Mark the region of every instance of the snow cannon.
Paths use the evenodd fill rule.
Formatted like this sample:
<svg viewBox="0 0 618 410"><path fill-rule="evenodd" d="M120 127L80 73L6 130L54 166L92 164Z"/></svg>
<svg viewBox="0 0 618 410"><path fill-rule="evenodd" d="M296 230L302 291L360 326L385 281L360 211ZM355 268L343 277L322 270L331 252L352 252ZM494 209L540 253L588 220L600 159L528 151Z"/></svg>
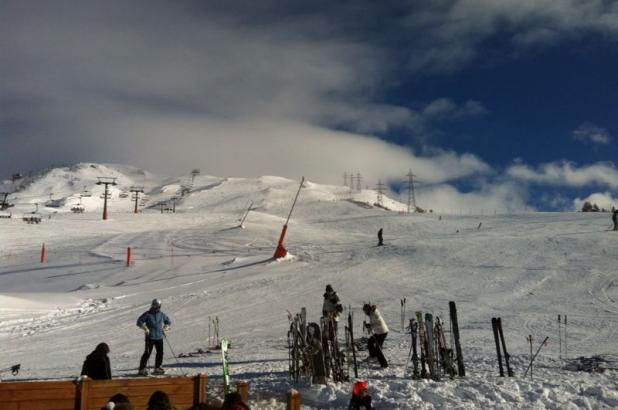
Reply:
<svg viewBox="0 0 618 410"><path fill-rule="evenodd" d="M289 213L285 223L283 226L278 242L278 244L273 256L273 259L279 259L285 257L287 254L287 249L283 245L283 244L287 230L289 220L296 203L305 179L304 180L304 175L301 179L300 184L292 205Z"/></svg>
<svg viewBox="0 0 618 410"><path fill-rule="evenodd" d="M287 254L287 250L283 245L284 238L287 231L287 224L285 224L282 229L278 243L277 247L273 256L274 259L284 258Z"/></svg>

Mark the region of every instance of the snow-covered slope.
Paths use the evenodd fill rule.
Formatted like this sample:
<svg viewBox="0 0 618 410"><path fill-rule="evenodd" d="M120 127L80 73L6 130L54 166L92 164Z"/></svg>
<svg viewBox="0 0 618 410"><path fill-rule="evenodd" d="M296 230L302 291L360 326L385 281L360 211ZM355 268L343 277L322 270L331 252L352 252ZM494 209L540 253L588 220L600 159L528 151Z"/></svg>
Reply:
<svg viewBox="0 0 618 410"><path fill-rule="evenodd" d="M84 357L101 341L109 342L114 376L134 375L143 347L143 335L134 322L155 297L163 299L163 309L174 322L169 338L177 355L208 346L208 317L219 316L222 336L230 338L233 380L250 380L256 408L278 408L272 401L290 387L286 346L287 314L307 307L309 320L319 320L324 286L331 283L347 306L353 308L360 335L363 301L378 304L391 328L384 349L391 366L384 370L363 364L359 375L370 380L370 391L378 408L618 408L618 373L612 369L603 374L574 373L559 369L556 315L568 314L568 356L602 354L614 359L618 353L618 276L616 272L617 233L608 231L608 214L567 213L484 216L401 214L358 204L375 202L368 190L350 195L346 187L328 186L307 182L291 219L285 245L293 256L282 261L270 260L299 182L271 176L252 179L199 176L194 179L192 192L178 200L176 215L148 209L136 215L112 202L109 221L101 221L99 212L61 213L34 226L15 219L0 219L0 368L21 361L23 378L76 377ZM403 375L411 337L400 329L400 298L407 297L407 313L421 310L448 317L448 300L457 301L467 377L450 381L413 381ZM143 174L129 167L108 166L107 172L118 171L121 184L143 184L152 202L168 200L188 178L164 178ZM306 408L345 408L350 392L350 382L325 386L299 385ZM164 365L172 375L205 371L211 375L211 385L220 382L219 355L201 355L175 360L167 349ZM501 317L517 378L498 379L490 318ZM528 334L537 342L550 335L550 344L541 352L534 382L521 377L528 360ZM61 192L64 170L48 181L38 180L16 195L45 196L46 189ZM237 220L252 200L254 206L241 229ZM376 231L383 227L386 246L376 247ZM134 266L125 267L126 248L133 248ZM38 264L42 242L46 246L48 261ZM82 175L74 191L65 190L67 196L81 190ZM79 165L84 174L90 165Z"/></svg>

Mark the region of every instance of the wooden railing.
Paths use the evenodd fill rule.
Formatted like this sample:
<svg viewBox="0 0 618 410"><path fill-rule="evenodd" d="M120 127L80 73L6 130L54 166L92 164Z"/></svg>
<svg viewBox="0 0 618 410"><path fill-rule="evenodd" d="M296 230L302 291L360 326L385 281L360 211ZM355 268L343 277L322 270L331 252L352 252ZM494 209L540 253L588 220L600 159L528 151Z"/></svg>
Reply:
<svg viewBox="0 0 618 410"><path fill-rule="evenodd" d="M146 408L148 400L157 389L166 393L175 407L179 410L190 409L197 405L205 404L207 400L207 377L204 373L191 377L182 376L174 377L148 378L126 378L107 380L94 380L86 378L79 380L0 382L0 410L101 410L112 396L119 393L126 395L136 409ZM292 389L287 394L287 410L299 410L301 402L300 393ZM236 387L244 400L250 404L249 395L249 385L245 382L239 382ZM204 406L208 409L218 409L214 406Z"/></svg>

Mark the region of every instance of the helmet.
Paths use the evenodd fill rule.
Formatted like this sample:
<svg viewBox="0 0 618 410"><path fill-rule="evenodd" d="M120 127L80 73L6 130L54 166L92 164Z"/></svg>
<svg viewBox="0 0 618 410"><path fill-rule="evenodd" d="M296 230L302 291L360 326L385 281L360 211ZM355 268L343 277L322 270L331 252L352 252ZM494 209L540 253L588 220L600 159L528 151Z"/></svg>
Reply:
<svg viewBox="0 0 618 410"><path fill-rule="evenodd" d="M358 380L354 383L353 388L353 393L355 396L359 396L363 390L367 390L368 388L368 382L365 380Z"/></svg>
<svg viewBox="0 0 618 410"><path fill-rule="evenodd" d="M152 308L160 309L161 305L162 304L160 299L156 299L156 298L152 300L151 307Z"/></svg>
<svg viewBox="0 0 618 410"><path fill-rule="evenodd" d="M331 285L329 284L327 284L325 289L327 293L328 292L333 292L333 289Z"/></svg>

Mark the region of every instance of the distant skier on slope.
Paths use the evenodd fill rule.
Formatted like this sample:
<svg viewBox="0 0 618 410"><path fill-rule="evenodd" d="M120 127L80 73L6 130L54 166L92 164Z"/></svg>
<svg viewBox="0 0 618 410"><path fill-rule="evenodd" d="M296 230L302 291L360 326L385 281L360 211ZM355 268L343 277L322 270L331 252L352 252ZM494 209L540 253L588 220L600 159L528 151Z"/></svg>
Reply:
<svg viewBox="0 0 618 410"><path fill-rule="evenodd" d="M383 344L388 334L389 329L384 320L376 305L364 304L363 307L363 312L370 317L370 322L364 324L368 329L372 331L373 335L368 340L369 358L377 357L378 360L382 368L388 367L387 361L383 354L382 347L383 349Z"/></svg>
<svg viewBox="0 0 618 410"><path fill-rule="evenodd" d="M153 299L149 310L143 313L137 320L137 326L143 329L145 333L145 350L141 358L138 373L140 375L147 375L146 365L154 346L156 352L154 374L163 374L164 372L161 366L163 359L163 339L165 336L164 332L168 330L171 322L167 315L161 311L161 301L158 299Z"/></svg>
<svg viewBox="0 0 618 410"><path fill-rule="evenodd" d="M614 226L613 230L616 231L618 231L618 209L614 209L612 215L612 219Z"/></svg>
<svg viewBox="0 0 618 410"><path fill-rule="evenodd" d="M384 229L380 228L377 234L378 238L378 245L376 246L383 246L383 230Z"/></svg>
<svg viewBox="0 0 618 410"><path fill-rule="evenodd" d="M106 380L111 379L111 374L110 361L107 354L110 352L109 346L105 343L99 343L96 347L86 358L82 367L81 374L95 380Z"/></svg>

